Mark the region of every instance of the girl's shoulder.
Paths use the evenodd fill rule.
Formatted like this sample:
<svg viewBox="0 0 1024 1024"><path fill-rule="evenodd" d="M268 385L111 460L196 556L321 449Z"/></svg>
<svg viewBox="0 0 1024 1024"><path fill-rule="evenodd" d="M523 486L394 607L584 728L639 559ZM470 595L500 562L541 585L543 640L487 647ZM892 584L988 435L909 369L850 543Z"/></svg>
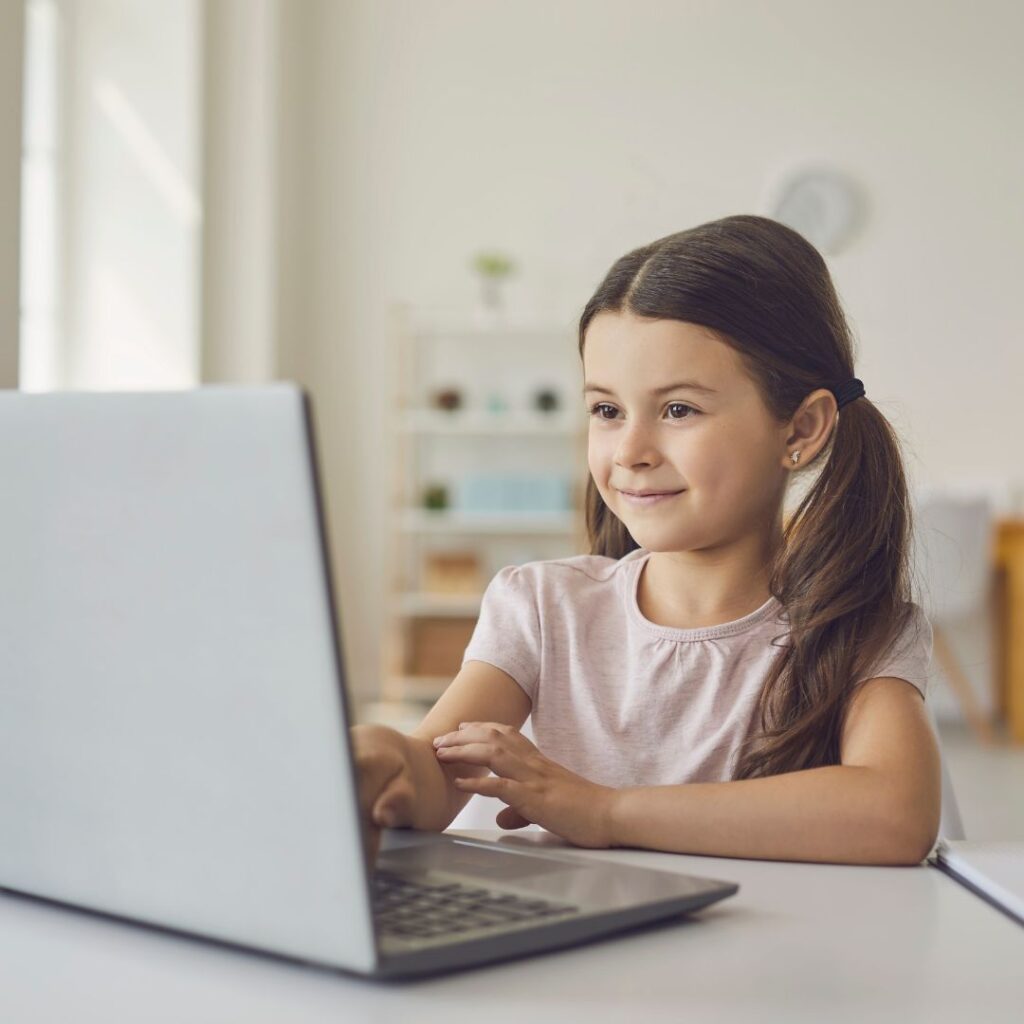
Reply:
<svg viewBox="0 0 1024 1024"><path fill-rule="evenodd" d="M646 553L643 549L637 549L618 559L606 556L589 554L550 559L536 560L503 568L495 578L498 584L531 591L539 600L578 594L582 591L613 591L616 583L627 578L631 566Z"/></svg>
<svg viewBox="0 0 1024 1024"><path fill-rule="evenodd" d="M913 601L905 603L903 624L894 645L898 648L903 649L918 648L922 650L930 657L932 653L934 637L932 623L927 613L922 605Z"/></svg>

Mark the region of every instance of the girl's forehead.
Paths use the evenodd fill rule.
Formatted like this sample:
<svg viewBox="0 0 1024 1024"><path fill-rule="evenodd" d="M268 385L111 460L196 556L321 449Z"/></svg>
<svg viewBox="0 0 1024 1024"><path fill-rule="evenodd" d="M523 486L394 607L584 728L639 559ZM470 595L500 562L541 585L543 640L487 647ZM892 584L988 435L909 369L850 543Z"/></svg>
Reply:
<svg viewBox="0 0 1024 1024"><path fill-rule="evenodd" d="M583 360L587 382L608 387L607 377L640 383L647 380L661 384L667 375L675 375L682 379L696 380L712 388L723 389L747 376L736 351L704 326L678 320L643 318L627 313L602 312L593 318L585 334Z"/></svg>

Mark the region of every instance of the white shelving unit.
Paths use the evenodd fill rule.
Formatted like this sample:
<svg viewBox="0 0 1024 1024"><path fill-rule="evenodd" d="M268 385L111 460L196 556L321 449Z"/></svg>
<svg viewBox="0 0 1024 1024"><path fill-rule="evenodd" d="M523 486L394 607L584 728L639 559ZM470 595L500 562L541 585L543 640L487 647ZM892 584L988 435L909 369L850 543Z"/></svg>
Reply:
<svg viewBox="0 0 1024 1024"><path fill-rule="evenodd" d="M396 306L392 310L392 369L396 396L393 429L395 460L387 616L382 663L381 702L374 706L374 720L411 721L437 699L458 671L461 656L478 616L483 589L501 566L582 553L587 549L583 504L586 479L586 421L574 324L519 317L493 318ZM519 494L516 508L465 508L467 480L511 479L535 476L564 485L564 508L529 509ZM425 583L428 561L439 556L476 559L478 585L463 593L432 590ZM451 388L461 393L460 407L449 411L436 406L437 393ZM448 503L443 509L425 507L429 487L445 487ZM555 409L537 409L536 395L543 390L557 394Z"/></svg>

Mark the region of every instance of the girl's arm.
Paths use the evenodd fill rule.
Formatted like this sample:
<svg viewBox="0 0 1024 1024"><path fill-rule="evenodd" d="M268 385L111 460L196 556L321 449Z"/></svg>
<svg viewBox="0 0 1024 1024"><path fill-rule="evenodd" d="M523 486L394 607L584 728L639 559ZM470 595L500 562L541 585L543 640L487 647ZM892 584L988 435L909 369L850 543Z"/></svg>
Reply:
<svg viewBox="0 0 1024 1024"><path fill-rule="evenodd" d="M841 764L761 778L725 782L627 788L612 791L607 817L608 845L730 857L861 864L917 865L927 856L937 837L941 811L941 770L937 744L919 691L904 680L877 677L863 684L850 705L841 740Z"/></svg>

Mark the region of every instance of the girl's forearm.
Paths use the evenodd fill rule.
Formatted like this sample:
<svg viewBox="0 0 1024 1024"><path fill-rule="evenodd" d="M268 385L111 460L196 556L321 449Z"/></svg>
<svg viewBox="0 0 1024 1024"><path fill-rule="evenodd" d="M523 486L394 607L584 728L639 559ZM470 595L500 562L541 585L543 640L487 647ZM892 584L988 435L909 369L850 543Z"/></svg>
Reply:
<svg viewBox="0 0 1024 1024"><path fill-rule="evenodd" d="M921 815L917 816L887 775L871 767L838 765L740 781L628 788L615 791L610 810L610 845L714 856L838 863L903 865L918 864L926 857L934 841Z"/></svg>

